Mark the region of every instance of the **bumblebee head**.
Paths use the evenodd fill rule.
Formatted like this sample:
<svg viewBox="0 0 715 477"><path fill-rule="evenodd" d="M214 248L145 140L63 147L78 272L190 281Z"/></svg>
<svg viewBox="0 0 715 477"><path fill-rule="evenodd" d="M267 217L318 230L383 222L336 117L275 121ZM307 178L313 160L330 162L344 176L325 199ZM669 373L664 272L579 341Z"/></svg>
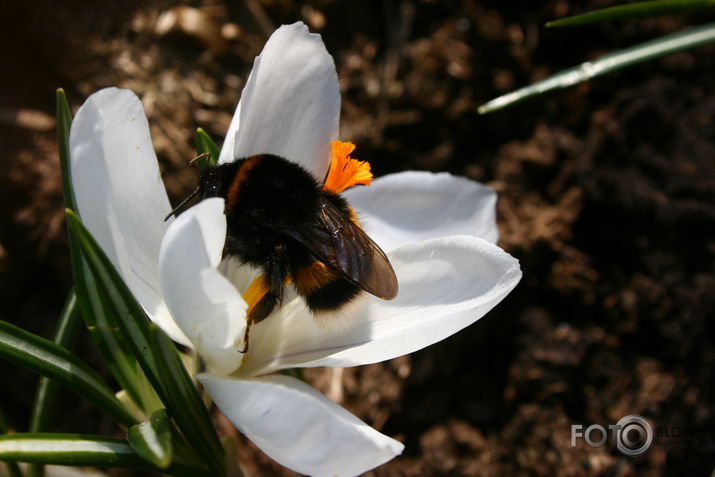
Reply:
<svg viewBox="0 0 715 477"><path fill-rule="evenodd" d="M174 215L193 198L198 196L200 200L215 197L221 197L227 198L231 184L237 180L236 174L246 163L247 159L243 158L224 164L214 165L198 162L203 157L207 157L202 155L190 162L193 164L198 164L201 172L197 187L178 205L166 216L165 221L170 217ZM253 156L260 157L263 155Z"/></svg>
<svg viewBox="0 0 715 477"><path fill-rule="evenodd" d="M218 196L218 188L217 179L215 171L216 167L207 167L200 177L198 186L184 199L165 217L164 221L168 220L171 216L176 215L177 211L189 202L193 198L198 195L202 199Z"/></svg>
<svg viewBox="0 0 715 477"><path fill-rule="evenodd" d="M203 170L199 179L197 187L183 200L166 216L165 221L170 217L174 215L191 200L197 196L202 200L208 198L223 196L223 192L226 187L226 183L237 163L235 162L230 165L208 166Z"/></svg>
<svg viewBox="0 0 715 477"><path fill-rule="evenodd" d="M199 179L199 185L192 194L198 194L201 200L207 198L216 197L219 195L218 178L214 166L206 169Z"/></svg>

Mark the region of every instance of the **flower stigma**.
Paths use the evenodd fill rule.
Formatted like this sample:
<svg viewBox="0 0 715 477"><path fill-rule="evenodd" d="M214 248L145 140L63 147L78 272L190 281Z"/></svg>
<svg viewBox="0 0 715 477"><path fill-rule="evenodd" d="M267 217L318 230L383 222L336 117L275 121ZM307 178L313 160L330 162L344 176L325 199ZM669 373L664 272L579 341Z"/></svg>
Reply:
<svg viewBox="0 0 715 477"><path fill-rule="evenodd" d="M351 142L331 141L331 161L329 170L323 186L325 190L338 194L346 189L356 185L370 185L373 177L369 163L365 161L361 161L350 157L356 146Z"/></svg>

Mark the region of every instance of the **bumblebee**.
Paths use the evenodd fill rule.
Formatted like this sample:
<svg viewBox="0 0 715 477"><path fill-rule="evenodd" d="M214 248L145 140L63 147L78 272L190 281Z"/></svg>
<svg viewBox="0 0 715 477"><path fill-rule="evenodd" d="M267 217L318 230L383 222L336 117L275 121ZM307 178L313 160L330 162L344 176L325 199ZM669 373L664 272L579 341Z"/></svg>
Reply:
<svg viewBox="0 0 715 477"><path fill-rule="evenodd" d="M286 284L292 282L310 310L316 314L340 309L358 296L363 290L382 299L393 299L398 291L398 283L393 269L384 252L361 228L353 210L342 196L323 189L311 174L299 165L272 154L260 154L209 168L200 176L198 187L167 218L197 194L201 199L219 197L224 198L227 227L224 256L232 256L261 270L261 275L258 279L259 293L255 303L249 303L248 317L249 325L263 321L281 302ZM246 331L245 350L249 345Z"/></svg>

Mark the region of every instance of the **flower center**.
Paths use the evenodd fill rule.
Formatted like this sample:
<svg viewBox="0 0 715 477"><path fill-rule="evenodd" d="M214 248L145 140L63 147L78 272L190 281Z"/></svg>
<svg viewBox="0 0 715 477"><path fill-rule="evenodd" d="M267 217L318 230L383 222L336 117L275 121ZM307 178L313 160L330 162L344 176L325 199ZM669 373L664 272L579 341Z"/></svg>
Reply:
<svg viewBox="0 0 715 477"><path fill-rule="evenodd" d="M370 165L367 161L362 161L349 157L355 148L354 144L349 142L333 141L331 144L331 164L326 178L323 187L326 190L337 194L348 188L358 184L363 185L369 185L373 177L370 169Z"/></svg>

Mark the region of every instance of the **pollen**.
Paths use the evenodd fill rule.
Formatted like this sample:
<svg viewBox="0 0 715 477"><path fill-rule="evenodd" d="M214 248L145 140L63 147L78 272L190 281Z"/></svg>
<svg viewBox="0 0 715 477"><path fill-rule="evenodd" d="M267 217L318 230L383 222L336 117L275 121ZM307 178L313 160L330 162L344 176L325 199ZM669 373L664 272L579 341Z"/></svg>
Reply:
<svg viewBox="0 0 715 477"><path fill-rule="evenodd" d="M261 299L269 292L269 287L266 279L263 275L255 278L243 294L242 297L247 304L247 316L248 316ZM286 286L292 283L292 279L289 275L284 281L283 285Z"/></svg>
<svg viewBox="0 0 715 477"><path fill-rule="evenodd" d="M248 306L247 313L249 313L253 308L268 291L268 287L265 280L263 276L259 276L252 281L248 288L243 295L244 300Z"/></svg>
<svg viewBox="0 0 715 477"><path fill-rule="evenodd" d="M370 185L373 177L369 162L362 161L349 157L355 148L354 144L349 142L333 141L331 144L331 163L323 188L326 190L337 194L354 185Z"/></svg>

